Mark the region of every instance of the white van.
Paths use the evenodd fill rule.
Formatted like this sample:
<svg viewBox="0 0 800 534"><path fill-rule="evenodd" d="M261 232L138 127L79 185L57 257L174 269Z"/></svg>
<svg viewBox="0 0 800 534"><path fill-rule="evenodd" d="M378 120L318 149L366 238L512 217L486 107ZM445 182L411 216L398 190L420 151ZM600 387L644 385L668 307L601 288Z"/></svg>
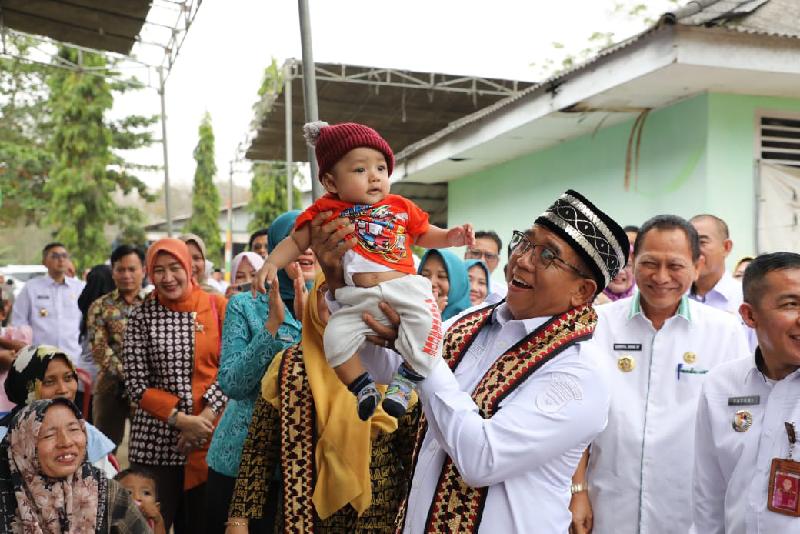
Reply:
<svg viewBox="0 0 800 534"><path fill-rule="evenodd" d="M0 274L3 274L7 280L13 280L13 292L15 296L19 295L28 280L38 277L43 276L47 274L47 268L43 265L12 265L0 267Z"/></svg>

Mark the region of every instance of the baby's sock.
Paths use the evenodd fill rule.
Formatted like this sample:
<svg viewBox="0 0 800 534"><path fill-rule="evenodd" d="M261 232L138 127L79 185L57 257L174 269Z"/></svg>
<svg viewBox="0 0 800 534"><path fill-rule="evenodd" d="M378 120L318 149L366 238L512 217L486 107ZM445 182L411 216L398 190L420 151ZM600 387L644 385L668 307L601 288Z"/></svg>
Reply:
<svg viewBox="0 0 800 534"><path fill-rule="evenodd" d="M357 397L359 418L365 421L373 414L381 398L381 394L377 389L374 381L367 371L348 384L348 389Z"/></svg>
<svg viewBox="0 0 800 534"><path fill-rule="evenodd" d="M391 384L388 387L382 405L383 409L389 414L395 417L399 417L406 413L410 399L411 393L414 389L416 384L424 378L415 372L404 363L399 366L397 371L393 376Z"/></svg>

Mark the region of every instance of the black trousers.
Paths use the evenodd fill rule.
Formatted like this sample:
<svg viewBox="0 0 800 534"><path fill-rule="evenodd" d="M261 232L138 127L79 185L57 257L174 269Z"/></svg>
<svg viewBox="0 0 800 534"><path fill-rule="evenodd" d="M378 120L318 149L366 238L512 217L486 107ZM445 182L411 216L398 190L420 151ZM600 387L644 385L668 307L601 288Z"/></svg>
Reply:
<svg viewBox="0 0 800 534"><path fill-rule="evenodd" d="M206 529L205 534L225 534L225 523L228 519L228 513L235 487L236 479L221 474L209 468L206 496ZM251 534L271 534L274 530L277 499L272 493L268 493L263 515L261 519L249 519L248 524L248 529Z"/></svg>
<svg viewBox="0 0 800 534"><path fill-rule="evenodd" d="M156 481L158 500L167 533L173 525L175 534L206 534L204 507L206 503L206 494L207 482L187 491L183 490L184 476L184 467L156 466L132 463L131 466L148 471L153 475Z"/></svg>

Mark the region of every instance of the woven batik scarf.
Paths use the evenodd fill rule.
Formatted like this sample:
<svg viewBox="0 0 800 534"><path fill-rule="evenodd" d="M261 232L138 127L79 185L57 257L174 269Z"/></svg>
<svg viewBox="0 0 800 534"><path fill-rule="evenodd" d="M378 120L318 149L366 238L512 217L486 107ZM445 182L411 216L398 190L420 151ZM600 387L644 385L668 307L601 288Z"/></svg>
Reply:
<svg viewBox="0 0 800 534"><path fill-rule="evenodd" d="M590 306L582 306L552 318L513 346L498 358L476 386L472 395L482 417L488 419L495 414L501 402L533 373L568 347L590 338L597 321L597 315ZM425 531L429 533L452 532L466 533L477 532L489 487L475 488L469 487L460 476L452 460L448 457L443 466L428 514ZM477 335L490 318L496 307L491 305L464 316L451 326L444 341L443 355L451 369L455 370ZM427 426L423 421L418 432L414 455L415 463ZM405 516L405 502L401 508L400 517ZM400 521L398 531L402 531L405 521Z"/></svg>

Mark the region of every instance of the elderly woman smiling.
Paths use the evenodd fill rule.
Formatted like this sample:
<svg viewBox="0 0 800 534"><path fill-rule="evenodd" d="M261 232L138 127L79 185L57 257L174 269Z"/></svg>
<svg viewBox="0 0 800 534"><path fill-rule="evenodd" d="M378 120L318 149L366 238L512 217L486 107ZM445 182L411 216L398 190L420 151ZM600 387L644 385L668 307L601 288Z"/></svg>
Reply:
<svg viewBox="0 0 800 534"><path fill-rule="evenodd" d="M0 532L17 533L67 533L71 534L106 533L123 534L148 532L147 524L127 491L89 464L86 458L86 435L85 424L77 407L66 398L34 401L21 410L13 419L7 436L0 445Z"/></svg>

